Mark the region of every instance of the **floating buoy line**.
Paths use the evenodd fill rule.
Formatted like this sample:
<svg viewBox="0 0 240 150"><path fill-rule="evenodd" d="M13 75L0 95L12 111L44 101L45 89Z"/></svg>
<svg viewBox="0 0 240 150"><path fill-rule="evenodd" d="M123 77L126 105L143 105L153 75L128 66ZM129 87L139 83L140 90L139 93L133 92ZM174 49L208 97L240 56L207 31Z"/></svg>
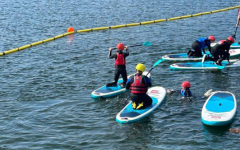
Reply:
<svg viewBox="0 0 240 150"><path fill-rule="evenodd" d="M167 19L163 19L148 21L138 23L134 23L119 25L112 26L106 27L99 27L87 29L79 30L75 31L73 27L69 27L67 31L67 33L61 34L54 37L50 38L40 41L29 44L18 48L16 48L2 52L0 52L0 56L5 55L22 50L44 43L49 42L53 40L55 40L62 37L76 33L88 32L102 30L113 29L127 27L142 25L144 25L156 23L168 21L172 21L175 20L188 18L195 17L203 15L207 15L209 14L221 12L230 10L240 8L240 6L233 6L235 7L230 7L218 10L217 10L206 12L190 15L188 15L176 17L171 18Z"/></svg>

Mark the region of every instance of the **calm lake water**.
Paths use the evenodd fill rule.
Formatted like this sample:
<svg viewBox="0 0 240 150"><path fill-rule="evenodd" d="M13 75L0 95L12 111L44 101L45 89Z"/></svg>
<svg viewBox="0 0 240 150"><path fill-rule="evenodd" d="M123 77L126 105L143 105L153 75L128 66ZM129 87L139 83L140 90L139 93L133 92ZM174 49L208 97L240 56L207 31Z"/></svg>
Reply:
<svg viewBox="0 0 240 150"><path fill-rule="evenodd" d="M181 100L179 96L167 96L165 102L148 117L141 122L130 124L120 124L115 121L116 114L127 104L127 92L114 98L96 100L92 99L90 95L93 90L113 80L114 68L114 61L107 57L109 47L115 47L118 42L122 42L126 45L134 45L149 40L153 45L149 47L137 47L129 49L130 55L127 59L127 70L129 74L134 72L136 64L140 62L145 64L148 71L152 65L164 55L185 52L197 38L214 35L217 41L233 35L237 18L237 9L196 17L147 25L92 32L79 33L42 44L14 53L0 57L1 72L0 85L0 123L0 149L103 149L115 149L119 150L134 149L214 149L238 149L240 134L229 133L229 128L240 128L240 122L238 113L232 125L217 128L203 125L201 121L201 109L206 99L202 98L203 94L209 89L218 90L226 90L234 93L238 102L240 98L239 76L240 68L228 68L220 71L170 71L169 66L173 62L163 62L152 70L152 82L154 86L162 86L167 89L179 89L182 82L186 80L191 82L195 101L191 103ZM221 9L238 5L240 1L234 0L228 1L218 0L206 1L185 0L177 1L171 0L165 1L123 0L117 1L105 0L59 1L55 0L49 1L25 0L21 1L10 0L0 2L0 17L1 39L0 51L4 51L19 47L67 32L67 28L71 26L77 30L133 23L174 17ZM236 37L240 39L240 30Z"/></svg>

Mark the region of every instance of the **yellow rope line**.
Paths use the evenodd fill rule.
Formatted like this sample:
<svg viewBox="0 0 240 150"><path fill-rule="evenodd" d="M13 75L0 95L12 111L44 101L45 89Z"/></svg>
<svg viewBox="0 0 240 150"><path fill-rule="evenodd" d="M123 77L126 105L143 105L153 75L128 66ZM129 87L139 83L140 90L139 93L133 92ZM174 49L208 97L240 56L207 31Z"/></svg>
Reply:
<svg viewBox="0 0 240 150"><path fill-rule="evenodd" d="M17 48L5 51L0 53L0 56L8 54L22 50L33 46L48 42L65 36L76 33L88 32L92 31L103 30L119 28L135 26L142 25L144 25L156 23L168 21L179 20L177 19L182 19L204 15L221 12L224 11L235 9L239 8L240 6L233 6L235 7L230 7L218 10L217 10L206 12L190 15L188 15L176 17L171 18L167 19L162 19L150 21L147 21L138 23L134 23L128 24L118 25L107 27L99 27L88 29L79 30L75 32L76 31L70 32L69 32L55 36L55 37L50 38L40 41L32 43L28 45L27 45Z"/></svg>

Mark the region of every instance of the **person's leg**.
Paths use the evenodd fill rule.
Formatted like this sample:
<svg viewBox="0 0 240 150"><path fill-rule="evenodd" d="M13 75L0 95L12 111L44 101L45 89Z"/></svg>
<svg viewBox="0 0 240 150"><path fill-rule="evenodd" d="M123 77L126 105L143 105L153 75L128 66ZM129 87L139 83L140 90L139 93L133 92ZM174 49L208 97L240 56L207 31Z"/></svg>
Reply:
<svg viewBox="0 0 240 150"><path fill-rule="evenodd" d="M201 46L202 45L198 45L200 44L196 41L192 44L192 48L195 52L194 51L194 56L198 57L202 57Z"/></svg>
<svg viewBox="0 0 240 150"><path fill-rule="evenodd" d="M107 82L106 87L108 87L117 86L117 82L120 75L119 70L118 68L115 68L114 77L114 82L108 83Z"/></svg>

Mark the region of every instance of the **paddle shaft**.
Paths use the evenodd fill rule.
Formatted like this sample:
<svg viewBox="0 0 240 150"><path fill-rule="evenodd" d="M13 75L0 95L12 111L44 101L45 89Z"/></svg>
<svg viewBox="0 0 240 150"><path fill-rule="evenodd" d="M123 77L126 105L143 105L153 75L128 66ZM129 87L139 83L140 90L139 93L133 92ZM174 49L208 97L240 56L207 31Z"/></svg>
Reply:
<svg viewBox="0 0 240 150"><path fill-rule="evenodd" d="M153 67L152 67L146 75L146 76L152 71Z"/></svg>
<svg viewBox="0 0 240 150"><path fill-rule="evenodd" d="M234 36L235 35L236 35L237 30L238 26L237 25L235 32Z"/></svg>
<svg viewBox="0 0 240 150"><path fill-rule="evenodd" d="M236 26L236 29L234 35L232 36L235 40L236 38L236 34L238 26ZM239 21L238 19L238 23L239 25Z"/></svg>
<svg viewBox="0 0 240 150"><path fill-rule="evenodd" d="M146 76L152 71L152 69L163 61L162 59L161 59L157 61L149 71Z"/></svg>
<svg viewBox="0 0 240 150"><path fill-rule="evenodd" d="M130 47L143 46L141 45L143 44L136 44L138 45L127 46ZM118 48L113 48L113 50L117 49Z"/></svg>

